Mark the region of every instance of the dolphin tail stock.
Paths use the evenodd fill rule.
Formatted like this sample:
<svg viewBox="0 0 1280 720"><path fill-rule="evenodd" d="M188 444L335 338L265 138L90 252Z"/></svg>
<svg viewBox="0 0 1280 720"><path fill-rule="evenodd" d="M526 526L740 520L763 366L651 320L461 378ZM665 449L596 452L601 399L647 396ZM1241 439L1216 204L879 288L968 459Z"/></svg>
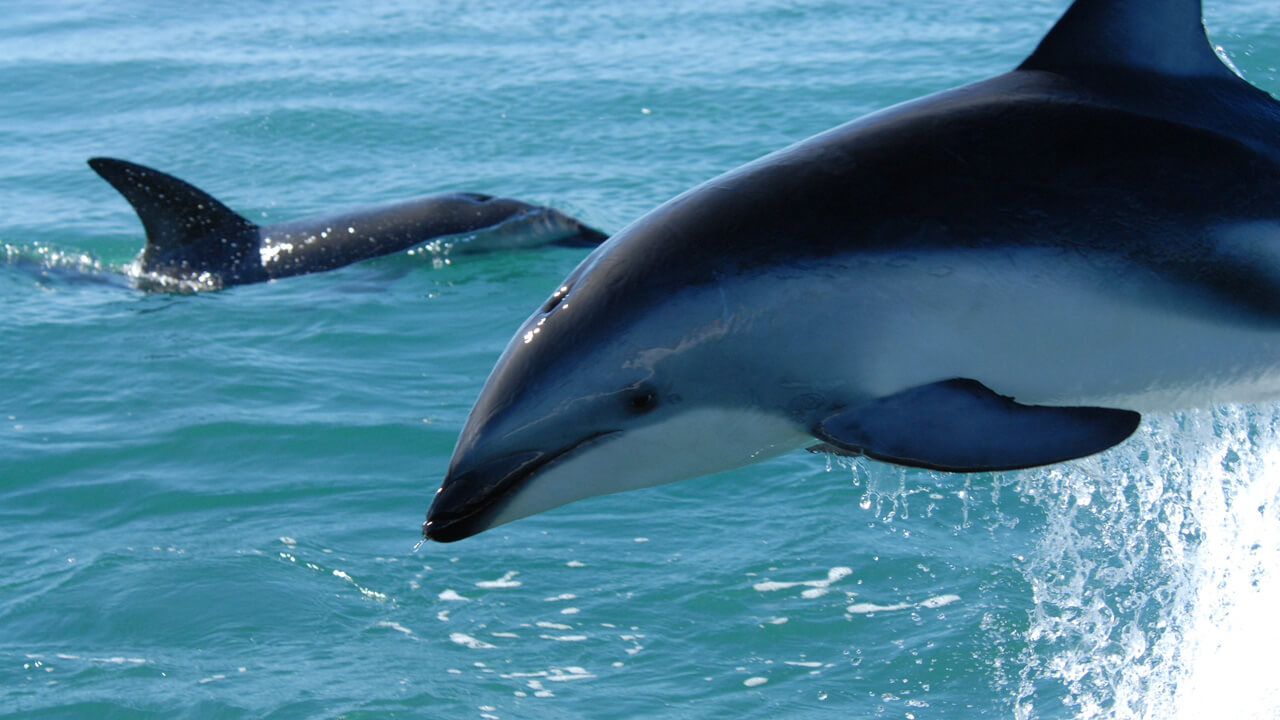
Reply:
<svg viewBox="0 0 1280 720"><path fill-rule="evenodd" d="M556 241L552 244L560 247L577 248L593 248L602 243L611 236L584 224L579 223L579 230L578 234L565 238Z"/></svg>
<svg viewBox="0 0 1280 720"><path fill-rule="evenodd" d="M256 226L207 193L178 178L145 166L113 158L95 157L88 160L90 167L115 188L131 204L144 226L146 243L140 259L144 270L160 265L177 266L187 272L220 272L259 265L260 245Z"/></svg>

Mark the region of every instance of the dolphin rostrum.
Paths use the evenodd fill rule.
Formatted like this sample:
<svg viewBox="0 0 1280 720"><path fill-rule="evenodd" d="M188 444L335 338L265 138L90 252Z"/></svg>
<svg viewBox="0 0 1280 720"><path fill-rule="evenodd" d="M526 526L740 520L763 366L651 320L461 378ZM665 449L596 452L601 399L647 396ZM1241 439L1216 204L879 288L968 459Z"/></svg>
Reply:
<svg viewBox="0 0 1280 720"><path fill-rule="evenodd" d="M89 159L89 165L125 197L140 217L147 239L133 270L140 288L156 290L206 290L334 269L365 259L405 250L429 241L453 237L450 252L463 253L544 245L595 246L607 236L554 209L530 205L521 201L472 193L434 194L259 227L203 191L173 176L128 161L101 157Z"/></svg>
<svg viewBox="0 0 1280 720"><path fill-rule="evenodd" d="M692 189L634 222L590 254L518 330L489 377L463 429L422 531L429 540L452 541L574 500L718 472L803 448L948 471L967 472L1028 468L1096 454L1129 438L1144 411L1269 398L1280 395L1280 104L1227 69L1207 41L1198 0L1077 0L1024 63L1010 73L880 111L788 147Z"/></svg>

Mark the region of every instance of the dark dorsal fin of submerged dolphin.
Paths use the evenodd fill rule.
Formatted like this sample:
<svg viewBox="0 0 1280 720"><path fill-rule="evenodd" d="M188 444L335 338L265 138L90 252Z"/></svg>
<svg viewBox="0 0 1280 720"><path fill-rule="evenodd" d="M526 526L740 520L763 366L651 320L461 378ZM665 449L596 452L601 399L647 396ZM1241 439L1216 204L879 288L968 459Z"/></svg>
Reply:
<svg viewBox="0 0 1280 720"><path fill-rule="evenodd" d="M148 289L203 290L333 269L368 258L400 251L440 238L457 237L456 251L462 253L552 244L579 247L599 245L607 236L555 210L508 199L470 193L451 193L425 196L265 226L253 224L204 191L180 179L148 167L117 159L99 157L88 160L90 166L124 196L142 220L147 242L138 259L139 283Z"/></svg>
<svg viewBox="0 0 1280 720"><path fill-rule="evenodd" d="M235 276L256 277L260 269L258 226L244 218L207 193L175 177L135 163L96 156L88 161L89 166L120 192L135 210L144 227L146 242L139 259L143 268L157 268L173 263L188 272L214 271Z"/></svg>
<svg viewBox="0 0 1280 720"><path fill-rule="evenodd" d="M1026 468L1092 455L1126 440L1139 424L1142 411L1280 398L1280 103L1228 70L1207 42L1198 0L1077 0L1021 66L1009 73L879 111L786 148L691 189L633 222L586 258L516 333L480 392L422 528L428 538L449 542L574 500L719 472L799 449L870 457L896 464L963 472Z"/></svg>

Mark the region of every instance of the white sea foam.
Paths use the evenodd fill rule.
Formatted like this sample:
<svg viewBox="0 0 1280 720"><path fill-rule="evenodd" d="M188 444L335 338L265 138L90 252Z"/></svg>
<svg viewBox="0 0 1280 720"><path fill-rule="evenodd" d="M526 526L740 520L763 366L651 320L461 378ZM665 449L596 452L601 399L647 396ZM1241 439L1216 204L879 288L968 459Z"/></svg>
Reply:
<svg viewBox="0 0 1280 720"><path fill-rule="evenodd" d="M117 665L138 665L147 664L148 660L144 658L120 656L111 656L107 657L99 656L85 656L67 653L57 653L53 656L58 659L65 660L82 661L94 663ZM46 656L42 654L35 654L29 653L25 656L29 659L43 660Z"/></svg>
<svg viewBox="0 0 1280 720"><path fill-rule="evenodd" d="M829 589L832 584L852 574L852 569L847 567L835 567L829 570L825 579L804 581L783 582L775 581L766 581L754 584L753 588L760 592L770 592L802 586L808 588L802 592L802 597L811 599L824 595Z"/></svg>
<svg viewBox="0 0 1280 720"><path fill-rule="evenodd" d="M467 634L458 632L450 634L449 639L456 644L471 649L492 649L496 647L495 645L485 642Z"/></svg>
<svg viewBox="0 0 1280 720"><path fill-rule="evenodd" d="M380 627L383 627L400 632L408 636L412 636L413 634L412 630L398 623L391 621L381 621L376 624Z"/></svg>
<svg viewBox="0 0 1280 720"><path fill-rule="evenodd" d="M551 640L561 642L580 642L585 641L589 638L585 635L562 635L556 636L543 634L539 636L543 639Z"/></svg>
<svg viewBox="0 0 1280 720"><path fill-rule="evenodd" d="M496 580L486 581L480 581L475 583L476 587L487 589L502 589L520 587L522 583L513 579L518 573L518 571L509 571L500 578Z"/></svg>
<svg viewBox="0 0 1280 720"><path fill-rule="evenodd" d="M592 679L598 677L582 667L576 666L554 667L547 670L530 672L515 672L499 675L505 679L540 679L552 682L562 682L578 680Z"/></svg>
<svg viewBox="0 0 1280 720"><path fill-rule="evenodd" d="M891 612L912 609L933 609L940 608L960 600L959 596L948 594L928 598L920 602L909 602L880 605L872 603L855 603L846 608L847 612L854 614L864 614L882 612Z"/></svg>

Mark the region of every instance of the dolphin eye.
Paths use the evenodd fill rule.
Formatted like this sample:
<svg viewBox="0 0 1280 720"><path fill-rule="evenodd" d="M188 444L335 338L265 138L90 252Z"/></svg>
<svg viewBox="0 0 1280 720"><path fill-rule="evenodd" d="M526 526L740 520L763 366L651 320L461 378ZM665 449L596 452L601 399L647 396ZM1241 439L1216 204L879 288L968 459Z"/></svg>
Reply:
<svg viewBox="0 0 1280 720"><path fill-rule="evenodd" d="M628 410L637 415L646 413L657 407L658 403L658 398L657 394L652 388L642 387L631 392L626 396L625 401Z"/></svg>

